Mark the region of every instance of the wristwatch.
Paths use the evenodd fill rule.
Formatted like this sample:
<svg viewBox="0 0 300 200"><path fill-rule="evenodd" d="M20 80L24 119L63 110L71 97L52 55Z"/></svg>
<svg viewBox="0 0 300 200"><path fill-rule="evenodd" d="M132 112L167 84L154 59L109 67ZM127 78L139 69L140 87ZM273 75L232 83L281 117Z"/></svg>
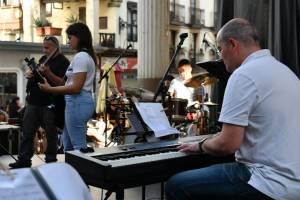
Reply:
<svg viewBox="0 0 300 200"><path fill-rule="evenodd" d="M204 142L209 138L204 138L206 139L202 139L198 144L199 148L199 152L202 154L203 153L205 153L202 147Z"/></svg>

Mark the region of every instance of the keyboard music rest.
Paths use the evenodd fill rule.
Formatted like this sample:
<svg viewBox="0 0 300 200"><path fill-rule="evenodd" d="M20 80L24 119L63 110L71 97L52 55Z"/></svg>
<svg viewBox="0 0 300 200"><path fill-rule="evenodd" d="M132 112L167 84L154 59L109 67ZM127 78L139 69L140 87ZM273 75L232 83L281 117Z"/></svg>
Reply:
<svg viewBox="0 0 300 200"><path fill-rule="evenodd" d="M171 150L178 146L178 140L174 140L170 141L166 141L149 143L124 145L99 149L95 149L95 153L90 153L84 154L78 151L74 151L66 152L65 161L74 167L79 173L85 182L90 185L112 191L117 191L128 188L166 181L171 176L181 171L203 167L217 163L233 161L233 157L215 157L207 155L193 154L184 154L180 152L168 153L172 158L163 155L157 156L153 153L157 150L158 152ZM141 157L141 160L148 156L141 156L144 153L149 153L149 151L152 155L149 160L141 161L137 158L130 158L136 160L136 163L130 161L126 162L126 159L116 163L110 159L135 155Z"/></svg>

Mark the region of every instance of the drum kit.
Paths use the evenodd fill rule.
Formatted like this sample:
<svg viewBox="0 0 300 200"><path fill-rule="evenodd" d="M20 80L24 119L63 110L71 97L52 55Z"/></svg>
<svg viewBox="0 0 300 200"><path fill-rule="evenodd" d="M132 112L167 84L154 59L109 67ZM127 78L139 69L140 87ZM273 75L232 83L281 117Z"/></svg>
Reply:
<svg viewBox="0 0 300 200"><path fill-rule="evenodd" d="M179 130L182 137L214 133L219 129L217 121L219 104L212 101L212 90L211 92L212 85L216 83L217 79L202 74L194 76L184 84L188 87L194 88L194 91L200 91L197 89L202 88L202 92L194 92L200 94L195 96L195 102L190 106L187 99L178 98L167 96L162 103L165 112L171 125ZM107 99L107 112L109 116L108 122L107 130L108 134L107 135L109 143L114 141L121 145L124 142L127 132L130 128L130 124L127 115L133 112L129 99L133 97L142 102L151 102L155 94L147 89L131 87L125 87L121 89L123 94L113 95ZM95 124L92 128L97 129L96 134L98 136L96 141L100 142L103 146L105 128L100 129ZM88 135L93 135L90 130ZM111 122L112 127L108 126Z"/></svg>
<svg viewBox="0 0 300 200"><path fill-rule="evenodd" d="M215 92L214 90L219 80L213 76L210 76L208 73L195 74L192 78L185 82L185 86L188 87L194 88L194 91L199 95L195 95L195 100L192 105L188 105L188 100L186 99L179 98L167 96L162 103L165 112L172 126L178 129L182 132L182 136L191 135L197 135L214 133L220 130L218 120L219 108L219 104L215 102L216 98L214 98ZM127 97L133 96L137 97L141 101L151 101L154 95L154 93L148 90L141 88L133 88L127 87L123 89Z"/></svg>
<svg viewBox="0 0 300 200"><path fill-rule="evenodd" d="M186 81L185 86L190 87L197 89L202 87L204 88L204 92L196 97L195 102L193 105L188 106L188 101L185 99L168 97L164 103L165 111L168 117L171 124L175 127L181 132L182 132L182 136L190 136L206 134L214 133L220 130L217 120L218 120L218 112L219 104L212 101L212 85L217 84L217 79L209 76L204 76L203 74L197 75L190 79L191 80Z"/></svg>

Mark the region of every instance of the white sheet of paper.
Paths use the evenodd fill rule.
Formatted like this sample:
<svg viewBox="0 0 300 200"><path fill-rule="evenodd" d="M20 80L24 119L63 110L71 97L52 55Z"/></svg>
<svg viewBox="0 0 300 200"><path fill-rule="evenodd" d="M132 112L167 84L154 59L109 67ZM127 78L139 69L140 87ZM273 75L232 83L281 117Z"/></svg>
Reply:
<svg viewBox="0 0 300 200"><path fill-rule="evenodd" d="M0 199L11 200L49 200L41 187L33 175L30 169L31 168L23 168L25 169L21 169L11 170L11 172L14 177L14 180L2 171L0 171Z"/></svg>
<svg viewBox="0 0 300 200"><path fill-rule="evenodd" d="M77 171L70 165L66 163L52 163L43 165L38 168L39 171L46 181L48 185L52 190L58 200L92 200L91 194L87 186L83 181Z"/></svg>
<svg viewBox="0 0 300 200"><path fill-rule="evenodd" d="M148 103L139 102L141 103L136 102L135 105L140 114L144 121L153 131L155 135L155 137L159 137L174 134L179 134L179 131L171 126L165 113L161 104L162 103L152 103L146 102Z"/></svg>
<svg viewBox="0 0 300 200"><path fill-rule="evenodd" d="M51 164L40 165L37 169L57 199L62 200L93 200L90 192L78 173L73 167L66 163L49 163ZM11 174L15 177L13 179L9 176L2 170L0 170L0 200L48 200L47 196L34 176L30 168L24 168L20 169L16 169L10 170Z"/></svg>

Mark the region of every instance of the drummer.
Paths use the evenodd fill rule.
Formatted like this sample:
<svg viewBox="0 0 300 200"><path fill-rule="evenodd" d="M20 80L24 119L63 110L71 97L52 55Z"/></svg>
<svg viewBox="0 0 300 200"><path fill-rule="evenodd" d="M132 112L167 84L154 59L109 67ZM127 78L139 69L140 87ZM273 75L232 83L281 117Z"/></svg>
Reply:
<svg viewBox="0 0 300 200"><path fill-rule="evenodd" d="M202 101L202 93L203 89L187 86L185 85L191 80L192 76L192 67L190 61L187 59L181 59L178 64L177 68L179 75L179 76L171 81L170 86L168 90L169 93L172 98L176 98L187 99L188 101L188 107L198 103Z"/></svg>

